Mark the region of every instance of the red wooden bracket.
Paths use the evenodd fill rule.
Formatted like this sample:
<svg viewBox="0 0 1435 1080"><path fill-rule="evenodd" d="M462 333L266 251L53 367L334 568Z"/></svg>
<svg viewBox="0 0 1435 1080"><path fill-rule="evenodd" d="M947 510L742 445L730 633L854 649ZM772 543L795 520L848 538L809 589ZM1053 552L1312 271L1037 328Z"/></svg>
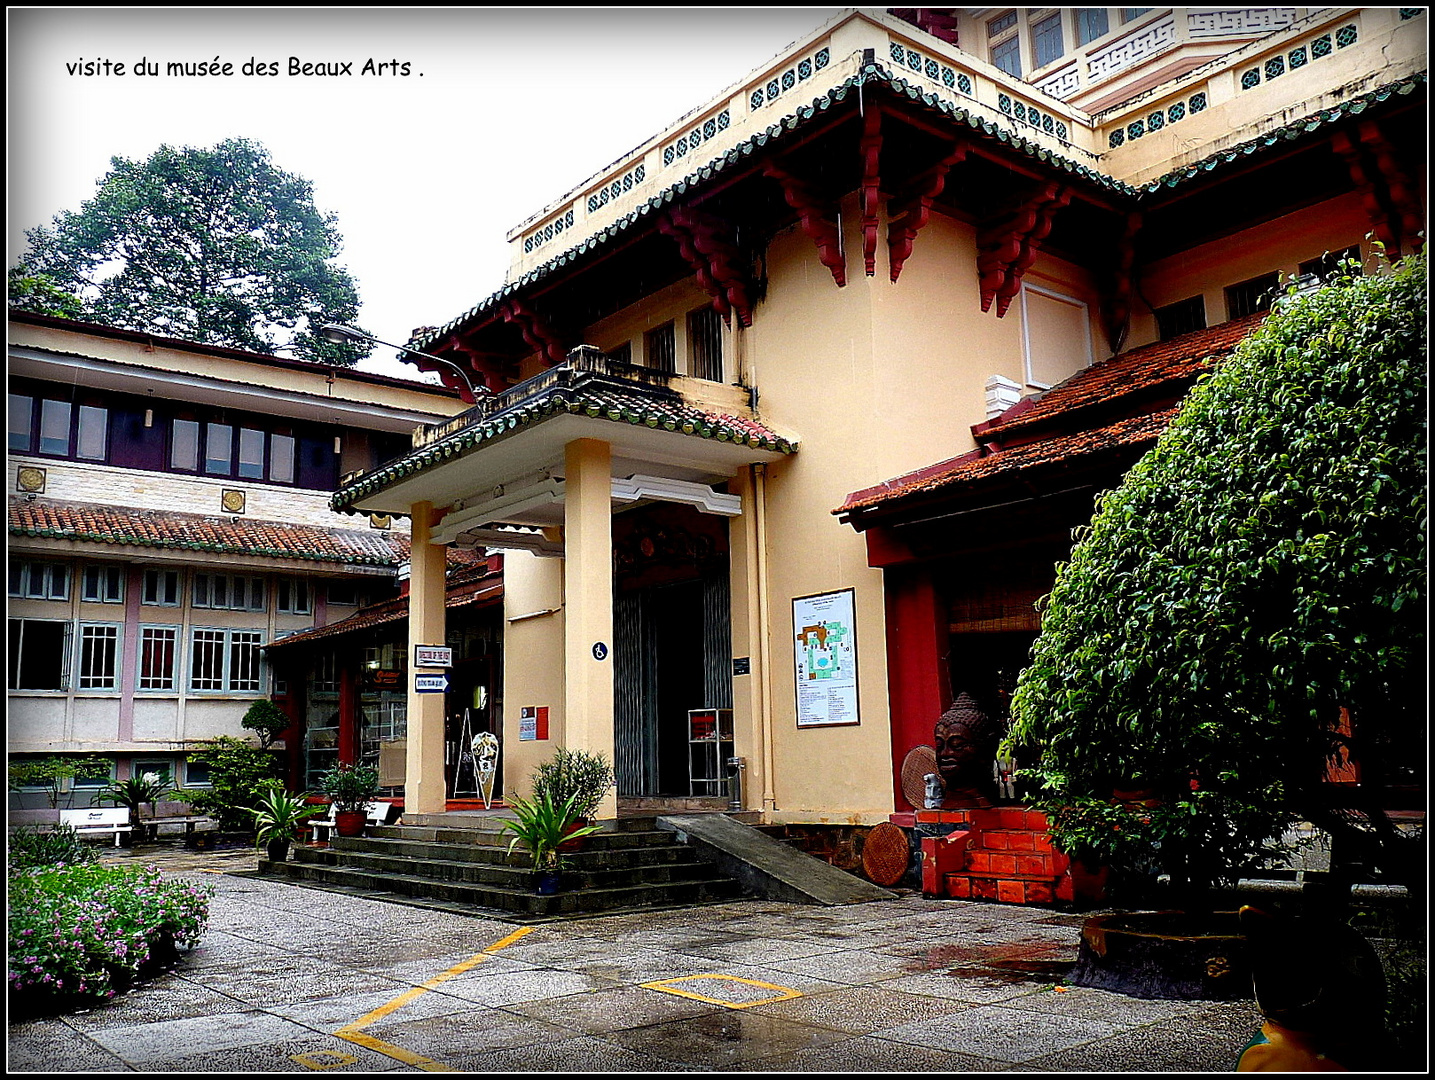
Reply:
<svg viewBox="0 0 1435 1080"><path fill-rule="evenodd" d="M467 366L477 377L477 381L496 393L507 385L509 375L516 374L517 362L504 355L479 349L456 335L451 335L445 347L450 352L463 354L467 359Z"/></svg>
<svg viewBox="0 0 1435 1080"><path fill-rule="evenodd" d="M551 366L557 366L566 359L566 350L543 318L522 300L518 298L511 298L502 305L500 310L505 321L516 323L526 343Z"/></svg>
<svg viewBox="0 0 1435 1080"><path fill-rule="evenodd" d="M880 182L880 153L882 142L880 109L870 108L863 118L863 130L859 145L862 162L862 177L860 186L864 263L867 276L875 276L875 256L878 239L878 209Z"/></svg>
<svg viewBox="0 0 1435 1080"><path fill-rule="evenodd" d="M1050 232L1055 213L1070 202L1073 192L1070 187L1052 180L1028 195L1015 209L984 228L978 239L979 253L977 263L981 296L981 308L984 313L996 302L998 317L1003 317L1020 288L1021 278L1034 261L1041 244Z"/></svg>
<svg viewBox="0 0 1435 1080"><path fill-rule="evenodd" d="M1374 169L1367 166L1360 146L1352 140L1348 132L1341 130L1331 136L1331 147L1346 163L1352 182L1370 221L1377 240L1383 245L1392 258L1400 255L1399 234L1384 203L1381 179L1377 165Z"/></svg>
<svg viewBox="0 0 1435 1080"><path fill-rule="evenodd" d="M743 327L751 326L751 279L733 239L732 225L718 217L687 207L676 207L657 221L659 230L677 242L683 258L693 267L700 285L711 296L714 309L730 324L734 311Z"/></svg>
<svg viewBox="0 0 1435 1080"><path fill-rule="evenodd" d="M947 175L951 167L965 159L969 148L964 144L960 144L936 164L913 179L908 192L901 200L889 207L890 217L888 233L890 280L896 282L905 263L912 253L916 235L929 221L931 204L944 189Z"/></svg>
<svg viewBox="0 0 1435 1080"><path fill-rule="evenodd" d="M1360 140L1369 150L1374 160L1376 171L1384 184L1390 205L1399 219L1399 231L1408 240L1414 251L1419 252L1423 246L1424 216L1416 188L1400 164L1396 150L1374 120L1365 120L1360 125Z"/></svg>
<svg viewBox="0 0 1435 1080"><path fill-rule="evenodd" d="M829 269L839 287L846 286L845 261L839 232L835 222L835 210L828 202L820 198L812 187L775 162L770 162L764 166L764 174L781 184L787 204L798 212L801 226L804 232L816 245L821 263Z"/></svg>
<svg viewBox="0 0 1435 1080"><path fill-rule="evenodd" d="M1117 243L1114 264L1110 272L1108 289L1102 299L1103 328L1113 354L1117 353L1125 339L1131 310L1131 298L1133 290L1132 272L1135 256L1135 237L1143 223L1140 213L1128 213L1123 231Z"/></svg>

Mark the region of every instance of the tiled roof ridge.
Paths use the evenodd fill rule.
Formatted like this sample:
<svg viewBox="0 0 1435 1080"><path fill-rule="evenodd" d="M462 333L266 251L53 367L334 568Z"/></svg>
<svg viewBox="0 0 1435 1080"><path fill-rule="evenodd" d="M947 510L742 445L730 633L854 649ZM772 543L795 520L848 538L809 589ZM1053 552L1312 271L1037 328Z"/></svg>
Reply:
<svg viewBox="0 0 1435 1080"><path fill-rule="evenodd" d="M618 391L607 385L595 390L581 384L572 387L555 386L510 409L461 429L336 491L329 502L332 510L354 514L353 502L455 455L466 453L561 412L658 429L783 453L794 453L797 443L775 433L759 422L722 412L704 410L686 402L673 403L639 399L624 403Z"/></svg>
<svg viewBox="0 0 1435 1080"><path fill-rule="evenodd" d="M1066 425L1091 415L1152 394L1190 380L1212 361L1224 359L1263 322L1269 313L1262 311L1147 345L1097 361L1042 393L1027 408L1020 408L1027 398L993 420L974 426L973 433L979 443L1003 443L1012 438L1036 437L1043 426L1060 423ZM1098 384L1117 375L1148 377L1091 400L1067 401L1092 383Z"/></svg>
<svg viewBox="0 0 1435 1080"><path fill-rule="evenodd" d="M86 541L130 547L258 556L281 559L395 567L408 556L408 537L395 537L387 533L248 518L237 519L162 510L11 497L7 526L11 536Z"/></svg>
<svg viewBox="0 0 1435 1080"><path fill-rule="evenodd" d="M284 648L357 632L406 620L410 613L410 596L406 594L370 605L337 622L304 630L267 644L264 649ZM470 584L474 587L461 591L451 589L446 593L445 608L460 607L501 594L503 589L503 576L499 571Z"/></svg>

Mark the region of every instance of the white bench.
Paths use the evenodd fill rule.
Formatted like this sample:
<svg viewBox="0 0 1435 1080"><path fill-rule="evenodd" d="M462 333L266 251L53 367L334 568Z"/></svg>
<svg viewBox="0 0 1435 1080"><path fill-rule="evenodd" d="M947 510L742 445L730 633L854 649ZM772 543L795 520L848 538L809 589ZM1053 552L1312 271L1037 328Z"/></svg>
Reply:
<svg viewBox="0 0 1435 1080"><path fill-rule="evenodd" d="M327 842L331 831L336 827L335 812L331 803L326 817L312 818L306 823L311 830L311 842ZM392 802L370 802L364 808L366 815L366 826L380 826L385 824L393 807Z"/></svg>
<svg viewBox="0 0 1435 1080"><path fill-rule="evenodd" d="M131 831L129 810L125 807L105 808L93 807L85 809L64 809L59 812L60 823L70 825L79 834L114 832L114 846L121 847L121 835Z"/></svg>

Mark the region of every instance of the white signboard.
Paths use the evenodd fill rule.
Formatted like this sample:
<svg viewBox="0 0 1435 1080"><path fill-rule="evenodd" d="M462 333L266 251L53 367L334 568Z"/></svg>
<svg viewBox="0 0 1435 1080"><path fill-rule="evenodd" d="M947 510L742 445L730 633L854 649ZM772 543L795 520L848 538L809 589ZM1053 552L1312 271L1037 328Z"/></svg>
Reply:
<svg viewBox="0 0 1435 1080"><path fill-rule="evenodd" d="M798 727L860 724L858 701L857 642L855 630L854 589L793 599L793 612L797 715Z"/></svg>
<svg viewBox="0 0 1435 1080"><path fill-rule="evenodd" d="M446 673L414 673L414 688L416 693L442 693L448 691L448 677Z"/></svg>
<svg viewBox="0 0 1435 1080"><path fill-rule="evenodd" d="M452 648L444 646L415 645L415 653L414 662L416 667L452 667Z"/></svg>

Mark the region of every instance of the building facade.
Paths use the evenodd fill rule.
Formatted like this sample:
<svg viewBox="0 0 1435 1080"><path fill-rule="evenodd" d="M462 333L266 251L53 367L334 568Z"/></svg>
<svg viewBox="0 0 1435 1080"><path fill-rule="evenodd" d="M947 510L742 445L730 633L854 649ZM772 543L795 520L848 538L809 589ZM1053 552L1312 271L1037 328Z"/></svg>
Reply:
<svg viewBox="0 0 1435 1080"><path fill-rule="evenodd" d="M270 696L291 709L298 688L274 676L263 648L286 635L337 621L398 592L398 572L408 559L407 520L341 517L328 509L328 497L344 475L404 454L416 427L454 413L463 403L446 388L12 311L9 322L9 547L7 746L9 755L96 754L108 761L108 774L78 778L78 793L148 770L170 776L179 786L204 786L208 778L187 752L217 735L246 736L239 722L252 702Z"/></svg>
<svg viewBox="0 0 1435 1080"><path fill-rule="evenodd" d="M908 491L965 456L1019 447L1020 414L1044 400L1080 405L1083 373L1129 354L1151 397L1138 403L1096 379L1114 409L1067 416L1068 435L1133 422L1150 442L1181 379L1140 375L1167 341L1184 376L1200 365L1206 335L1258 315L1284 279L1317 279L1344 252L1374 268L1424 243L1426 9L981 9L844 12L512 231L509 281L471 309L409 344L464 366L494 393L469 411L423 433L408 457L343 484L331 506L349 514L409 515L414 525L410 644L444 641L443 551L453 545L505 548L504 781L514 791L557 744L612 754L621 798L694 795L717 759L741 761L741 803L772 821L874 823L915 806L902 765L924 745L959 681L993 699L1037 627L1033 603L1068 544L1075 495L1056 486L1016 492L1068 500L1061 514L984 502L982 519L914 514L899 524L944 534L935 547L874 546L882 491ZM409 688L407 798L420 811L442 809L442 707ZM1126 459L1114 454L1082 484L1114 484ZM692 713L718 710L716 756Z"/></svg>

